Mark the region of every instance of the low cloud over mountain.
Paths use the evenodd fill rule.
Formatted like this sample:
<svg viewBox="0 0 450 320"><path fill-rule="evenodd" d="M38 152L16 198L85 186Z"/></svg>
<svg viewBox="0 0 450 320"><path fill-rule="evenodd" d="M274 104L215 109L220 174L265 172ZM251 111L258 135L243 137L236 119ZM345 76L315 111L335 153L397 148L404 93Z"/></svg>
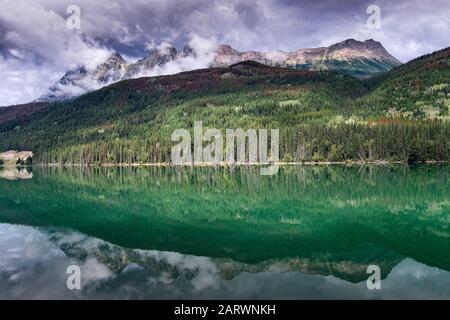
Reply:
<svg viewBox="0 0 450 320"><path fill-rule="evenodd" d="M35 101L40 102L50 102L68 99L113 83L122 80L143 77L178 73L178 72L209 67L220 67L227 66L248 60L256 61L266 65L309 70L334 70L349 75L366 77L386 72L401 64L396 58L389 54L382 44L371 39L363 42L349 39L327 47L300 49L292 52L276 51L256 51L240 52L228 45L220 45L216 47L208 46L200 39L195 39L178 51L172 44L166 43L150 48L150 52L144 57L133 63L127 63L119 53L114 53L106 60L91 70L84 64L68 72Z"/></svg>
<svg viewBox="0 0 450 320"><path fill-rule="evenodd" d="M2 80L0 91L0 105L7 105L34 100L59 79L69 70L88 64L87 68L93 70L114 52L119 52L126 61L133 62L149 54L149 50L164 43L170 43L179 48L194 39L199 39L207 45L225 43L242 52L251 50L258 51L282 50L289 53L301 48L326 47L352 37L357 40L375 39L381 42L392 55L404 62L423 54L448 46L448 36L450 29L450 8L446 0L432 0L428 1L410 0L391 1L383 0L375 1L381 10L381 28L374 30L366 26L368 3L354 0L341 1L283 0L230 0L226 1L212 0L175 1L137 0L119 0L109 3L103 1L79 0L76 4L81 8L81 30L69 30L65 24L69 15L66 10L74 2L69 0L58 1L54 0L14 1L0 0L0 73ZM199 66L204 64L204 60L186 61L180 64L168 64L165 70L155 70L156 74L169 73L185 70L187 64L192 62Z"/></svg>

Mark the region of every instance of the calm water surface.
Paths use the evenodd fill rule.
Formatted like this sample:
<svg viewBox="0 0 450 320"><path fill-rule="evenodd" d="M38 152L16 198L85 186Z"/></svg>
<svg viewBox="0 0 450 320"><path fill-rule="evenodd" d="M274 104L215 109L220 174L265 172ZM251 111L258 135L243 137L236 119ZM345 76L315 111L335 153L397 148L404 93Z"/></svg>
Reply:
<svg viewBox="0 0 450 320"><path fill-rule="evenodd" d="M343 166L319 167L285 166L274 176L259 176L259 168L103 168L93 169L36 167L32 170L0 169L0 298L71 299L94 298L111 298L200 299L204 298L261 299L356 298L360 299L433 298L450 299L450 167L437 165L409 166L387 166L347 167ZM70 291L66 288L67 266L79 265L82 272L82 289ZM379 265L382 277L381 290L368 290L366 285L368 265Z"/></svg>

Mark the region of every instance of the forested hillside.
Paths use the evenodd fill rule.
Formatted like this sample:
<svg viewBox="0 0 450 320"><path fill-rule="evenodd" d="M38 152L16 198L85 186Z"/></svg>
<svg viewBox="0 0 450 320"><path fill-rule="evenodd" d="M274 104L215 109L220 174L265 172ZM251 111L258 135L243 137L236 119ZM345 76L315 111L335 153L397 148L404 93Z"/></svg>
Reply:
<svg viewBox="0 0 450 320"><path fill-rule="evenodd" d="M216 128L224 130L228 128L280 128L280 156L283 161L339 161L352 160L423 161L427 160L446 161L450 159L450 125L447 120L450 104L450 48L431 55L420 58L377 78L362 80L329 71L315 72L270 67L254 62L243 62L229 67L198 70L175 75L122 81L71 101L57 103L41 109L23 119L0 121L0 150L32 150L36 156L35 162L54 163L141 163L170 162L170 151L175 143L170 141L171 132L178 128L192 129L194 121L203 121L203 128Z"/></svg>
<svg viewBox="0 0 450 320"><path fill-rule="evenodd" d="M412 119L448 119L450 104L450 49L448 48L435 53L424 56L401 66L381 77L382 81L380 85L372 92L359 101L359 105L363 107L371 107L374 114L380 112L388 112L388 114L395 116L400 116Z"/></svg>

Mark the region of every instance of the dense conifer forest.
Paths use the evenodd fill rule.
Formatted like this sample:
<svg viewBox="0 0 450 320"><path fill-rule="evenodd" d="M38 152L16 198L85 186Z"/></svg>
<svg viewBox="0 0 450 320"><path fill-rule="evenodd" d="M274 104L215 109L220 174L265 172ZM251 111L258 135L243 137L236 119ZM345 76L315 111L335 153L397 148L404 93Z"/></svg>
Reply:
<svg viewBox="0 0 450 320"><path fill-rule="evenodd" d="M89 164L149 163L170 162L171 150L176 143L171 141L171 133L178 128L192 130L194 121L203 121L203 129L216 128L225 132L226 128L280 129L280 160L287 162L318 161L401 161L410 162L450 160L450 48L422 57L377 77L363 80L329 71L318 72L270 67L254 62L245 62L225 68L211 68L167 76L126 80L69 101L40 106L27 116L11 117L11 110L0 110L0 150L30 150L35 154L34 163Z"/></svg>

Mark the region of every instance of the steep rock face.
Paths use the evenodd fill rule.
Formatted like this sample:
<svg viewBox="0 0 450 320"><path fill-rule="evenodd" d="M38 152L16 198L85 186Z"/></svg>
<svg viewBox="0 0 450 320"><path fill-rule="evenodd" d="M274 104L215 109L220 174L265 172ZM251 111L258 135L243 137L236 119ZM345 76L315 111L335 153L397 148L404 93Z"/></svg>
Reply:
<svg viewBox="0 0 450 320"><path fill-rule="evenodd" d="M122 78L126 71L127 67L127 62L123 59L121 55L115 52L109 59L97 67L93 74L93 78L100 82L100 83L105 84L118 81Z"/></svg>
<svg viewBox="0 0 450 320"><path fill-rule="evenodd" d="M197 56L197 54L195 50L189 45L185 45L181 53L181 57L191 57L196 58Z"/></svg>
<svg viewBox="0 0 450 320"><path fill-rule="evenodd" d="M42 95L35 102L51 102L63 100L67 99L77 94L90 89L82 84L88 77L88 72L84 66L80 66L80 67L67 71L60 80L59 80L53 85Z"/></svg>
<svg viewBox="0 0 450 320"><path fill-rule="evenodd" d="M105 85L118 81L124 76L127 66L126 61L117 53L113 53L106 61L101 64L94 70L90 71L84 66L80 66L66 72L60 80L59 80L53 85L42 95L35 102L51 102L63 100L97 89Z"/></svg>
<svg viewBox="0 0 450 320"><path fill-rule="evenodd" d="M125 79L133 78L140 75L140 74L145 75L145 73L151 70L156 67L161 67L171 61L175 60L178 53L175 47L171 46L168 46L162 49L154 49L150 52L148 56L139 60L135 63L130 65L127 69L127 71L124 76Z"/></svg>
<svg viewBox="0 0 450 320"><path fill-rule="evenodd" d="M327 47L300 49L293 52L273 51L262 52L254 51L240 52L228 45L219 45L215 51L215 58L211 66L220 67L233 65L245 61L255 61L266 65L309 70L334 70L349 75L365 77L388 71L401 64L398 60L388 53L381 43L372 40L368 40L363 42L351 39ZM176 62L188 58L197 59L197 53L191 46L187 45L179 52L173 45L166 44L150 51L148 55L134 63L129 64L117 53L112 54L107 60L92 71L87 70L85 66L81 66L69 71L35 102L51 102L69 99L121 80L143 77L151 75L155 68L162 68L172 62ZM189 68L189 63L184 64Z"/></svg>
<svg viewBox="0 0 450 320"><path fill-rule="evenodd" d="M214 63L214 66L227 66L248 60L256 61L265 64L269 65L273 65L277 62L281 63L285 62L288 58L288 54L280 51L265 52L251 51L244 52L240 52L228 45L220 45L216 51L216 55Z"/></svg>
<svg viewBox="0 0 450 320"><path fill-rule="evenodd" d="M269 65L303 69L318 70L336 70L348 74L359 76L367 76L387 71L401 64L398 60L388 53L386 49L378 42L371 39L363 42L352 39L349 39L342 42L326 47L302 49L292 52L274 51L262 52L254 51L240 52L227 45L222 45L218 47L214 65L219 66L225 66L247 60L252 60Z"/></svg>
<svg viewBox="0 0 450 320"><path fill-rule="evenodd" d="M151 72L156 67L163 67L170 62L189 57L193 58L197 58L197 53L191 46L187 45L183 47L182 51L178 52L176 48L170 45L162 48L157 49L153 49L146 57L139 60L135 63L129 65L125 74L123 78L128 79L145 76Z"/></svg>
<svg viewBox="0 0 450 320"><path fill-rule="evenodd" d="M157 67L163 67L170 62L185 58L196 58L197 54L191 46L187 45L179 53L175 47L170 45L160 48L154 49L145 57L134 63L128 64L119 53L114 53L94 70L90 71L83 65L68 71L53 85L42 95L34 102L54 102L69 99L94 90L121 80L135 78L145 76Z"/></svg>

